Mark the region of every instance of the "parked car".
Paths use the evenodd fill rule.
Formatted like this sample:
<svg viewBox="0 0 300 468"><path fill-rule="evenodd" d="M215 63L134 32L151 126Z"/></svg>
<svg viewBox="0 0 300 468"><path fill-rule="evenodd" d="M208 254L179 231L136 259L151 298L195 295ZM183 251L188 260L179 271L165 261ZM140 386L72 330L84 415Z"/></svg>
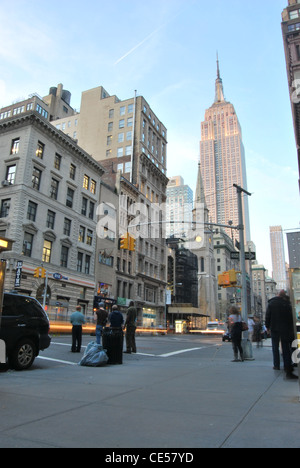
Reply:
<svg viewBox="0 0 300 468"><path fill-rule="evenodd" d="M9 293L5 293L4 296L2 317L0 325L0 339L4 341L6 345L6 354L10 367L19 370L26 370L30 368L41 350L47 349L50 346L51 340L49 333L50 326L48 318L44 310L38 301L31 297Z"/></svg>

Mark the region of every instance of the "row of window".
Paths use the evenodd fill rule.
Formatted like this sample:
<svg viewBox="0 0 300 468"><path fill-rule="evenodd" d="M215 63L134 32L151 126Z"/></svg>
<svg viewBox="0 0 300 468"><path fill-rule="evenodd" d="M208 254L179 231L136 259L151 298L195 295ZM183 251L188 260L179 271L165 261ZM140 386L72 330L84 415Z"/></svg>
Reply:
<svg viewBox="0 0 300 468"><path fill-rule="evenodd" d="M77 272L81 273L90 274L91 270L91 256L78 251L77 256ZM25 232L24 236L23 247L23 256L31 257L32 253L34 238L32 234ZM45 239L43 244L42 261L44 263L51 263L51 258L53 251L53 242ZM70 248L66 246L62 245L60 255L60 266L64 268L68 268Z"/></svg>
<svg viewBox="0 0 300 468"><path fill-rule="evenodd" d="M0 113L0 120L2 120L8 118L12 116L18 115L25 112L25 104L20 106L4 112ZM36 106L35 110L45 118L47 119L48 117L48 113L43 107L38 104L36 104ZM34 106L33 102L26 104L26 111L28 111L33 110Z"/></svg>
<svg viewBox="0 0 300 468"><path fill-rule="evenodd" d="M91 178L87 175L84 175L83 184L83 189L90 191L94 195L96 194L97 186L97 182ZM34 168L33 177L33 188L39 190L41 178L42 171L37 168ZM45 152L45 144L40 141L38 141L36 150L35 154L37 158L43 160ZM10 155L15 155L19 153L20 147L20 138L16 138L12 140ZM6 179L9 183L13 184L15 180L16 166L9 166L7 173L7 179ZM61 170L62 160L62 156L56 153L54 159L54 168L57 170ZM70 179L75 180L76 174L76 167L74 164L70 164L69 175Z"/></svg>

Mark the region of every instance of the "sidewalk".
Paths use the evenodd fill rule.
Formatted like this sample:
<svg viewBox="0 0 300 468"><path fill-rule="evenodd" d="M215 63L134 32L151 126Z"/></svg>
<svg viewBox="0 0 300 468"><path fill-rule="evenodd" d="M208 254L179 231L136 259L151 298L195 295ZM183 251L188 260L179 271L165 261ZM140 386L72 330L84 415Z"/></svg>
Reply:
<svg viewBox="0 0 300 468"><path fill-rule="evenodd" d="M171 449L202 448L247 448L300 447L300 417L299 386L297 382L285 380L283 372L273 371L271 347L253 348L255 360L242 363L231 363L232 351L230 343L164 359L134 355L125 355L123 366L108 366L97 369L63 365L47 369L42 368L24 373L11 372L0 374L0 447L66 447L133 448Z"/></svg>

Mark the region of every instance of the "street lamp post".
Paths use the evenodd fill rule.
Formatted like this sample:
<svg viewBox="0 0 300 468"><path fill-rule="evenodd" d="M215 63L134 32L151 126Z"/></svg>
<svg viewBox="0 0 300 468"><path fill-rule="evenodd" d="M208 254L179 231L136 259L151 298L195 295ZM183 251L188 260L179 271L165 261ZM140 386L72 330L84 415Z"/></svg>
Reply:
<svg viewBox="0 0 300 468"><path fill-rule="evenodd" d="M240 253L240 262L242 278L242 317L244 322L248 325L248 312L247 289L246 269L245 250L244 227L243 217L242 198L242 192L251 197L251 194L238 185L234 184L234 186L237 190L238 200L239 224L239 231ZM253 360L252 344L249 338L249 334L247 330L243 335L243 340L242 344L244 353L244 358L248 360Z"/></svg>

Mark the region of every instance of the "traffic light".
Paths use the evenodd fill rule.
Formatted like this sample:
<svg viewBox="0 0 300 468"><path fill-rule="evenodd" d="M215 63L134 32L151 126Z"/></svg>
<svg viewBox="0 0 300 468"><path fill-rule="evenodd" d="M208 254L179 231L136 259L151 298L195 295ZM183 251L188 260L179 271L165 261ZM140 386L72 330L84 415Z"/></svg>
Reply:
<svg viewBox="0 0 300 468"><path fill-rule="evenodd" d="M228 272L229 278L229 280L230 284L235 286L237 283L237 272L233 269Z"/></svg>
<svg viewBox="0 0 300 468"><path fill-rule="evenodd" d="M129 251L134 252L136 249L136 239L130 236L129 237Z"/></svg>
<svg viewBox="0 0 300 468"><path fill-rule="evenodd" d="M126 235L122 236L120 244L120 249L123 250L129 250L129 242L130 238L128 232Z"/></svg>
<svg viewBox="0 0 300 468"><path fill-rule="evenodd" d="M34 276L35 278L39 278L40 276L40 268L35 268L34 272Z"/></svg>
<svg viewBox="0 0 300 468"><path fill-rule="evenodd" d="M34 277L37 278L46 278L46 273L47 273L45 268L44 268L38 267L40 268L35 268L34 273Z"/></svg>
<svg viewBox="0 0 300 468"><path fill-rule="evenodd" d="M226 288L235 287L237 284L238 283L237 278L237 273L235 270L231 270L227 272L224 272L218 276L218 285L221 287Z"/></svg>

